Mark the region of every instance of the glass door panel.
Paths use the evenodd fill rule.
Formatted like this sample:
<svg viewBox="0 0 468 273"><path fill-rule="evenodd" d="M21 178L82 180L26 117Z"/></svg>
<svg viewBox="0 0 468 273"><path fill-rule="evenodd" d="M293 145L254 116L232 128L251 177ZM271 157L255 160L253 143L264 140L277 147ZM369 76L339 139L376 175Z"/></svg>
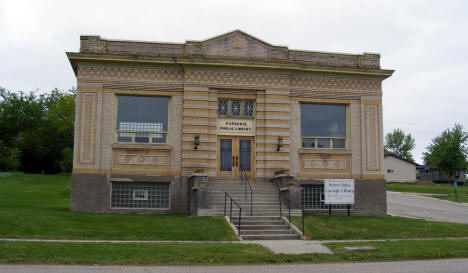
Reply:
<svg viewBox="0 0 468 273"><path fill-rule="evenodd" d="M246 171L250 171L251 167L251 140L241 140L243 139L239 140L239 149L240 167L239 165L240 170Z"/></svg>
<svg viewBox="0 0 468 273"><path fill-rule="evenodd" d="M220 142L220 171L232 171L232 165L231 167L232 161L232 140L230 139L221 139Z"/></svg>

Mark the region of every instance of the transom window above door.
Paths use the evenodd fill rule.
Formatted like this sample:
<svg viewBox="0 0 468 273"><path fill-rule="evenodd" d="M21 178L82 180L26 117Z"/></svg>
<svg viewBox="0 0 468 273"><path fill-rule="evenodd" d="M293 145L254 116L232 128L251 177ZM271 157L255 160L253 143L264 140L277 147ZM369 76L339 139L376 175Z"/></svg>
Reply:
<svg viewBox="0 0 468 273"><path fill-rule="evenodd" d="M250 118L254 118L255 108L255 102L246 100L226 99L219 99L218 102L218 117Z"/></svg>

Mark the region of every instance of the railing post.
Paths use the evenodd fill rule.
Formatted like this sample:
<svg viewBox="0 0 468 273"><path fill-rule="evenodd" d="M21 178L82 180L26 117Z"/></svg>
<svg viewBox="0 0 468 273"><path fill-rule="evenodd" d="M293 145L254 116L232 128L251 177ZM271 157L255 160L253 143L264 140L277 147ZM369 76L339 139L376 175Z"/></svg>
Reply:
<svg viewBox="0 0 468 273"><path fill-rule="evenodd" d="M225 195L224 198L225 196L224 205L224 216L226 216L226 210L227 198L227 194L225 191Z"/></svg>
<svg viewBox="0 0 468 273"><path fill-rule="evenodd" d="M303 236L305 236L304 225L304 210L305 209L301 208L302 214L302 230Z"/></svg>
<svg viewBox="0 0 468 273"><path fill-rule="evenodd" d="M290 204L291 202L289 198L288 199L288 217L290 225L291 223L291 208Z"/></svg>
<svg viewBox="0 0 468 273"><path fill-rule="evenodd" d="M247 184L244 180L245 197L245 200L247 200ZM241 175L242 177L242 174Z"/></svg>
<svg viewBox="0 0 468 273"><path fill-rule="evenodd" d="M282 212L281 197L281 191L279 191L279 199L280 213L280 217L282 217Z"/></svg>
<svg viewBox="0 0 468 273"><path fill-rule="evenodd" d="M250 192L251 194L251 201L250 199L251 203L250 201L251 204L250 208L251 212L251 216L253 216L253 204L252 195L252 191Z"/></svg>
<svg viewBox="0 0 468 273"><path fill-rule="evenodd" d="M230 221L232 224L232 201L233 201L231 196L230 199Z"/></svg>
<svg viewBox="0 0 468 273"><path fill-rule="evenodd" d="M238 228L238 236L240 236L241 230L241 221L242 209L243 208L239 207L239 213Z"/></svg>

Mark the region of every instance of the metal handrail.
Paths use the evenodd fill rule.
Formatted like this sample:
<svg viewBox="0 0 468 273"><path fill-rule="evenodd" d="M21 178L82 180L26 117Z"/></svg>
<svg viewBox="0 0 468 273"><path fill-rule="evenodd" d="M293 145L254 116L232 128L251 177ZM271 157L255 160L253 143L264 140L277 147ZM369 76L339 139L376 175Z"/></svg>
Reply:
<svg viewBox="0 0 468 273"><path fill-rule="evenodd" d="M224 216L226 216L227 200L228 196L230 200L230 206L229 219L231 224L232 222L232 204L234 203L239 208L238 225L237 227L238 231L238 236L240 236L241 229L241 225L242 209L240 205L226 192L225 193L224 212Z"/></svg>
<svg viewBox="0 0 468 273"><path fill-rule="evenodd" d="M291 203L301 209L302 219L302 235L305 236L304 227L304 211L303 206L289 199L288 197L284 196L281 195L281 189L279 189L279 199L280 213L280 217L282 217L282 198L286 200L284 201L287 201L288 209L288 219L290 224L292 224L291 219Z"/></svg>
<svg viewBox="0 0 468 273"><path fill-rule="evenodd" d="M243 167L241 165L240 169L241 173L241 182L244 186L245 192L245 200L247 200L247 186L249 187L250 191L250 208L251 216L253 216L253 193L249 179L247 174Z"/></svg>

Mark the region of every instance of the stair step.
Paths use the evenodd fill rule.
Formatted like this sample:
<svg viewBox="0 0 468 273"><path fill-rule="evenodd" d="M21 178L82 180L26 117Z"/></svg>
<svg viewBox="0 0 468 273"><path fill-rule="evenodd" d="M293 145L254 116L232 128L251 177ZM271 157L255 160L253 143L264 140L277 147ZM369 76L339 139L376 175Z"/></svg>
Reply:
<svg viewBox="0 0 468 273"><path fill-rule="evenodd" d="M253 226L256 225L281 225L285 223L281 220L277 221L271 220L264 221L258 220L247 220L241 219L241 225L249 225ZM236 225L237 225L239 221L237 219L233 219L232 223Z"/></svg>
<svg viewBox="0 0 468 273"><path fill-rule="evenodd" d="M245 240L288 240L299 239L299 236L296 234L257 234L253 235L241 235L244 241Z"/></svg>
<svg viewBox="0 0 468 273"><path fill-rule="evenodd" d="M272 220L277 221L282 220L282 218L278 216L252 216L246 215L248 216L242 216L242 220Z"/></svg>
<svg viewBox="0 0 468 273"><path fill-rule="evenodd" d="M289 229L285 229L263 230L245 230L241 228L241 235L249 235L268 234L296 234L294 230Z"/></svg>
<svg viewBox="0 0 468 273"><path fill-rule="evenodd" d="M289 226L285 224L279 225L246 225L242 224L241 227L241 232L247 230L289 230Z"/></svg>

